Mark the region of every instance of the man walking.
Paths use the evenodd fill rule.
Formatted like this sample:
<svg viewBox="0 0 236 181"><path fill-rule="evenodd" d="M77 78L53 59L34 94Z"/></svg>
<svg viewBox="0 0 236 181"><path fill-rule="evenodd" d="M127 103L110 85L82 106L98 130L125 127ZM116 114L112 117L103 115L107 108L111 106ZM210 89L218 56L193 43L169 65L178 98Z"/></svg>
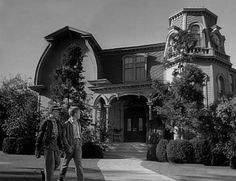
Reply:
<svg viewBox="0 0 236 181"><path fill-rule="evenodd" d="M65 153L64 161L63 162L60 173L59 181L64 181L68 166L72 158L74 159L75 165L76 167L77 181L82 181L84 180L83 175L83 170L81 162L82 156L82 143L81 132L80 115L80 111L79 107L74 106L69 108L69 113L70 117L67 122L64 123L63 128L63 133L62 137L64 145Z"/></svg>
<svg viewBox="0 0 236 181"><path fill-rule="evenodd" d="M60 164L60 151L58 150L62 149L61 134L61 127L59 121L59 119L60 107L56 106L52 106L50 109L50 114L48 118L44 121L40 127L38 137L37 135L36 143L36 147L35 154L36 158L40 158L40 151L44 151L45 164L44 168L44 172L42 172L43 180L47 181L51 181L53 179L54 171Z"/></svg>

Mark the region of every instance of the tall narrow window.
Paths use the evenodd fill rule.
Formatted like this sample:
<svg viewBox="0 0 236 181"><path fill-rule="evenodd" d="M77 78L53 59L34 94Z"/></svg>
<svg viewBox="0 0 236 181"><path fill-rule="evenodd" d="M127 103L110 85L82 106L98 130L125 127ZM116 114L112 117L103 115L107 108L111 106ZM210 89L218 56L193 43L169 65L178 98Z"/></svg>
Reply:
<svg viewBox="0 0 236 181"><path fill-rule="evenodd" d="M132 57L126 57L125 60L124 64L125 68L124 66L125 81L132 81L134 78L134 61Z"/></svg>
<svg viewBox="0 0 236 181"><path fill-rule="evenodd" d="M230 81L230 91L231 93L234 92L234 85L233 76L234 75L230 74L229 83Z"/></svg>
<svg viewBox="0 0 236 181"><path fill-rule="evenodd" d="M220 95L224 94L225 92L225 87L224 78L221 76L219 76L218 81L218 90Z"/></svg>
<svg viewBox="0 0 236 181"><path fill-rule="evenodd" d="M199 25L194 25L191 27L191 31L192 37L194 40L197 40L197 42L196 46L201 46L201 40L200 33L200 29Z"/></svg>
<svg viewBox="0 0 236 181"><path fill-rule="evenodd" d="M136 68L135 72L135 76L136 80L144 80L145 78L145 60L143 56L137 56L135 62L135 70Z"/></svg>
<svg viewBox="0 0 236 181"><path fill-rule="evenodd" d="M127 123L127 131L131 131L131 120L132 119L128 118Z"/></svg>

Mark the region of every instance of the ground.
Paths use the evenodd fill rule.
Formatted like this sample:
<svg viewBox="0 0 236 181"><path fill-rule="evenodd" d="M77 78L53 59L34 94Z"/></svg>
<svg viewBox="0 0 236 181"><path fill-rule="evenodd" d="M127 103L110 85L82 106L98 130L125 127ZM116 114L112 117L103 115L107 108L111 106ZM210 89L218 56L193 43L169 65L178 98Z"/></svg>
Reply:
<svg viewBox="0 0 236 181"><path fill-rule="evenodd" d="M119 181L134 181L149 181L153 180L158 181L236 181L236 170L233 170L228 167L218 167L206 166L198 164L179 164L163 163L145 160L146 148L146 144L134 143L125 143L121 144L115 144L111 145L109 150L105 154L105 159L83 159L82 163L84 168L85 181ZM40 181L41 179L40 171L43 165L43 158L37 159L32 155L11 155L0 152L0 180L7 181ZM74 165L72 160L68 170L67 181L75 180ZM58 174L59 170L55 171L55 179Z"/></svg>

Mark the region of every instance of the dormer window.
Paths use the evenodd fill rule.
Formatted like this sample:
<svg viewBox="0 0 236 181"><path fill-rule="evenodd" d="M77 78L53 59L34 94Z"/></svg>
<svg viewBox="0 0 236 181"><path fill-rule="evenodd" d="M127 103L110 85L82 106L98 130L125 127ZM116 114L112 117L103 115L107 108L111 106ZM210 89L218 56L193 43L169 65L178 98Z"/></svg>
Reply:
<svg viewBox="0 0 236 181"><path fill-rule="evenodd" d="M128 56L124 57L124 76L124 82L137 81L141 81L146 80L146 58L142 55L136 55L132 56Z"/></svg>
<svg viewBox="0 0 236 181"><path fill-rule="evenodd" d="M196 40L197 40L196 46L201 46L201 39L200 30L200 26L195 24L196 25L192 25L190 30L191 32L192 38Z"/></svg>

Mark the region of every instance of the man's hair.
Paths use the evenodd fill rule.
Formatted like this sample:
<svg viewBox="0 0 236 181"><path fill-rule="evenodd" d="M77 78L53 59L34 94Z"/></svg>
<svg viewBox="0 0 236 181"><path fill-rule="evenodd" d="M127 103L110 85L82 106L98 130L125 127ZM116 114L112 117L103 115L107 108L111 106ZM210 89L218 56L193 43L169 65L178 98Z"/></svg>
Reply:
<svg viewBox="0 0 236 181"><path fill-rule="evenodd" d="M76 106L73 106L69 108L68 112L69 116L73 116L72 117L74 116L76 112L80 110L80 108Z"/></svg>

